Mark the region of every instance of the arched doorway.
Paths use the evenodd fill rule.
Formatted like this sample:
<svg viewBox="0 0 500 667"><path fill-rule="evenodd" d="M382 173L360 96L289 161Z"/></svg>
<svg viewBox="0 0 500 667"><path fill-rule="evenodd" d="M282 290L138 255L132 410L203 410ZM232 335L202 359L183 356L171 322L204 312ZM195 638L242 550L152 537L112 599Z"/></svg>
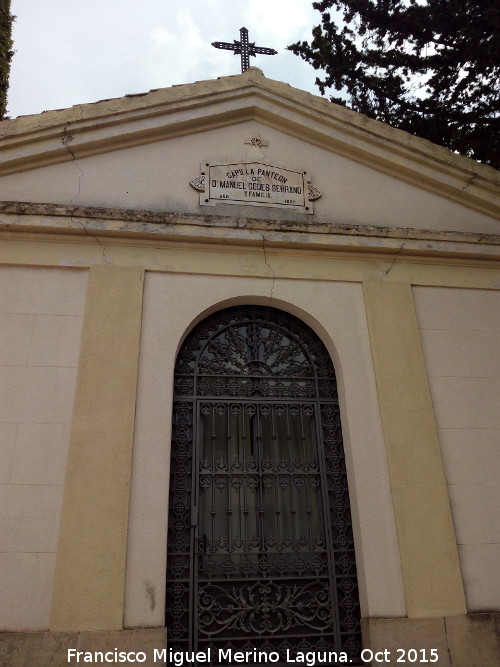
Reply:
<svg viewBox="0 0 500 667"><path fill-rule="evenodd" d="M275 651L285 658L299 651L345 651L356 665L361 649L357 581L348 491L335 374L329 354L317 335L296 317L270 307L237 306L213 314L197 325L186 339L178 355L175 374L169 518L166 610L169 646L181 651L215 649Z"/></svg>

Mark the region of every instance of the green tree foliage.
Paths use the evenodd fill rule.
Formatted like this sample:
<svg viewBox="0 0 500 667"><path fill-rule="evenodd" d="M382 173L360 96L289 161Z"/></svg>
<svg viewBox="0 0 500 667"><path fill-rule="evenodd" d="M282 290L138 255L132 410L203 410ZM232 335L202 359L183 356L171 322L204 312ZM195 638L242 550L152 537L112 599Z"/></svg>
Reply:
<svg viewBox="0 0 500 667"><path fill-rule="evenodd" d="M0 120L5 118L7 105L7 94L9 85L10 65L13 54L12 29L12 25L14 18L10 11L11 5L11 0L0 0Z"/></svg>
<svg viewBox="0 0 500 667"><path fill-rule="evenodd" d="M287 47L318 70L324 70L324 78L317 78L316 83L323 95L327 89L334 89L342 96L331 100L480 161L500 168L500 9L496 0L325 0L313 3L313 7L321 12L321 24L313 29L311 42L299 42Z"/></svg>

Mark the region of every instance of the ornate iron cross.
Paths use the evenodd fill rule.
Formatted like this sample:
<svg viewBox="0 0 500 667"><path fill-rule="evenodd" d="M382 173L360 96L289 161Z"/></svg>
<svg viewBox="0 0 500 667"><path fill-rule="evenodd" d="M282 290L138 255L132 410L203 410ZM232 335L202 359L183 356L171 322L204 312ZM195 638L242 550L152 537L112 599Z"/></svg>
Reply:
<svg viewBox="0 0 500 667"><path fill-rule="evenodd" d="M232 50L234 55L241 54L241 70L243 74L250 66L250 56L256 56L256 54L274 55L278 53L276 50L264 47L256 47L254 43L249 43L248 38L248 31L244 26L240 30L240 41L234 40L233 44L225 42L213 42L212 45L216 48L221 49Z"/></svg>

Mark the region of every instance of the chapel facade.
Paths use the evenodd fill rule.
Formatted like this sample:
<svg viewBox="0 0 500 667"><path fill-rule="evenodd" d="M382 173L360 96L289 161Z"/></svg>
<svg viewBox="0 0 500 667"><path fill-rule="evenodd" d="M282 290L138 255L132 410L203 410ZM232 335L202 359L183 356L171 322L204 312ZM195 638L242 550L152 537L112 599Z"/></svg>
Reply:
<svg viewBox="0 0 500 667"><path fill-rule="evenodd" d="M269 80L255 67L242 74L5 121L0 126L1 313L2 319L0 425L2 435L0 663L8 665L68 665L68 652L143 651L148 665L164 651L274 651L282 665L299 651L334 651L360 665L385 654L385 665L432 663L454 667L494 665L498 659L498 431L495 389L498 376L498 267L499 173L491 168L282 83Z"/></svg>

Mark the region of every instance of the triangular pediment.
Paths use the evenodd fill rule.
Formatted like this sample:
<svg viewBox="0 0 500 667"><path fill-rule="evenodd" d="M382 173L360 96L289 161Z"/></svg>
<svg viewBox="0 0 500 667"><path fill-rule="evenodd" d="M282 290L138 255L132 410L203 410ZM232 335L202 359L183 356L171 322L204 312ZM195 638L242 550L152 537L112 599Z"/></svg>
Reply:
<svg viewBox="0 0 500 667"><path fill-rule="evenodd" d="M61 167L74 161L83 172L93 158L94 180L99 181L98 170L108 173L119 166L125 170L130 162L132 175L141 176L140 162L159 159L152 146L161 147L171 160L185 160L187 155L195 159L190 171L194 180L199 164L206 160L232 160L243 162L262 161L280 167L307 168L314 164L313 182L326 164L331 173L362 169L364 176L358 174L350 181L357 190L364 181L373 181L374 187L391 189L389 181L411 186L413 194L401 194L406 201L416 200L415 189L476 211L490 218L498 217L499 173L491 168L323 99L267 78L256 68L250 68L245 74L155 90L139 95L134 95L6 121L0 124L0 198L23 200L21 196L14 197L9 194L12 178L18 173L33 172L26 184L33 182L33 174L45 172L45 178L64 179ZM243 145L248 134L271 137L275 145L288 143L281 159L276 148L270 158L265 152L252 153ZM124 200L122 207L149 208L146 197L138 197L137 201ZM115 205L111 200L90 197L80 203L91 205ZM158 211L158 201L153 201L150 207ZM327 179L323 178L322 188L328 187ZM324 156L334 156L335 160L329 162ZM302 164L307 152L308 164Z"/></svg>

